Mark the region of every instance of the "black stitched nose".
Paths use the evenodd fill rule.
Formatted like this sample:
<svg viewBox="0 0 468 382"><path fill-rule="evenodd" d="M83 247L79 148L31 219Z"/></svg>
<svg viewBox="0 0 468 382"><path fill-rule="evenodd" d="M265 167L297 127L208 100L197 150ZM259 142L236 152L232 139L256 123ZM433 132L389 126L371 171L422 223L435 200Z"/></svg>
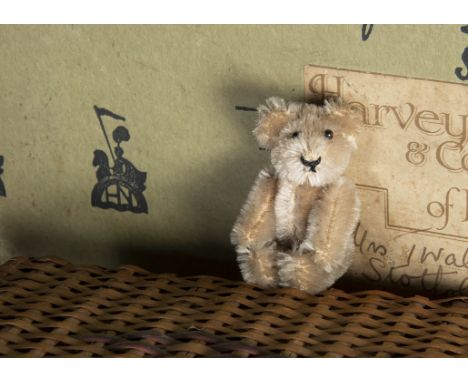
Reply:
<svg viewBox="0 0 468 382"><path fill-rule="evenodd" d="M320 164L321 160L321 157L314 161L309 161L305 160L303 156L301 156L301 162L306 166L310 168L310 171L315 172L316 172L316 167Z"/></svg>

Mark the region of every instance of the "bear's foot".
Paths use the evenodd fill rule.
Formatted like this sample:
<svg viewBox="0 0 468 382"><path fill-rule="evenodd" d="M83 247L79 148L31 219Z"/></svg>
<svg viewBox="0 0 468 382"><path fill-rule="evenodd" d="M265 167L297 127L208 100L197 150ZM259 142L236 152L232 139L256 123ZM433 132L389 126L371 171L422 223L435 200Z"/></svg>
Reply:
<svg viewBox="0 0 468 382"><path fill-rule="evenodd" d="M283 287L290 287L299 289L307 292L311 294L316 294L322 292L333 284L334 280L330 267L315 261L315 251L303 251L301 252L291 253L279 252L277 259L279 285Z"/></svg>

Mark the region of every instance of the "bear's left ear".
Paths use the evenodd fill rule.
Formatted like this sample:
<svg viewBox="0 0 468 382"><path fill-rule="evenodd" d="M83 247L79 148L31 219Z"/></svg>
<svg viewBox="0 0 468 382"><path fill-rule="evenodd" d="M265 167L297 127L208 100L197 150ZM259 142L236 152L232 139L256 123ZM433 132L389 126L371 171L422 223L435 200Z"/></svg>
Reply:
<svg viewBox="0 0 468 382"><path fill-rule="evenodd" d="M257 125L253 132L258 142L260 149L271 149L277 143L280 132L290 121L297 118L302 106L301 104L292 102L287 102L283 99L278 97L271 97L266 100L266 105L261 105L257 108L258 112L258 120Z"/></svg>
<svg viewBox="0 0 468 382"><path fill-rule="evenodd" d="M325 100L323 108L325 114L329 116L330 120L332 120L336 123L341 127L341 131L344 136L354 140L360 130L362 123L356 110L354 109L347 103L340 98L334 98L336 99Z"/></svg>

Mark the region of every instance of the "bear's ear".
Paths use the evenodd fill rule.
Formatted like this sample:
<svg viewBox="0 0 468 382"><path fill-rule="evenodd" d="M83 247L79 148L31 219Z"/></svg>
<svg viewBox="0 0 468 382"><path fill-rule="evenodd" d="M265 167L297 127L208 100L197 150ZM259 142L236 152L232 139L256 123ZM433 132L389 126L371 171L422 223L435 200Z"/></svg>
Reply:
<svg viewBox="0 0 468 382"><path fill-rule="evenodd" d="M277 142L280 132L288 123L290 121L297 118L301 107L300 104L291 102L289 103L278 97L271 97L266 100L265 105L261 105L257 108L258 114L258 120L257 125L253 132L258 142L260 149L271 149Z"/></svg>
<svg viewBox="0 0 468 382"><path fill-rule="evenodd" d="M358 134L362 125L358 112L354 109L347 103L340 98L332 98L334 99L325 100L323 108L324 113L329 116L329 118L337 123L341 127L343 135L352 139Z"/></svg>

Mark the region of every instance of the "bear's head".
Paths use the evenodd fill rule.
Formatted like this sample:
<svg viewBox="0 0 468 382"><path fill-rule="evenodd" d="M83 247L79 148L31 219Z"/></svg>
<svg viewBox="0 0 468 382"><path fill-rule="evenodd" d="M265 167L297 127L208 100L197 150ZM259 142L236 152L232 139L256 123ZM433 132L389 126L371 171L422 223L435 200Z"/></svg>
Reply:
<svg viewBox="0 0 468 382"><path fill-rule="evenodd" d="M352 151L357 147L355 138L360 124L349 106L340 100L326 100L323 106L285 101L277 97L271 97L266 101L266 105L261 105L258 109L259 117L257 126L253 131L261 149L271 150L271 161L279 177L295 184L303 184L307 182L314 187L322 186L334 182L343 174L349 163Z"/></svg>

